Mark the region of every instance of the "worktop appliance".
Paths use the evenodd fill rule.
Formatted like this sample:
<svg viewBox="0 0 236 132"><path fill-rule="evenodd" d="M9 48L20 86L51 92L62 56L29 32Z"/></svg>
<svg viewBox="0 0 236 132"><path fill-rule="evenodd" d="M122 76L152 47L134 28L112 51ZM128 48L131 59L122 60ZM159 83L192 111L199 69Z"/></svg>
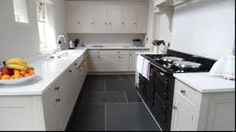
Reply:
<svg viewBox="0 0 236 132"><path fill-rule="evenodd" d="M192 72L208 72L211 68L215 62L215 60L198 56L188 54L172 50L168 50L166 54L154 55L146 54L141 56L150 61L150 70L149 81L139 73L139 92L145 103L157 121L162 130L166 131L170 131L171 121L172 105L175 79L173 75L174 74ZM181 91L184 92L186 91Z"/></svg>

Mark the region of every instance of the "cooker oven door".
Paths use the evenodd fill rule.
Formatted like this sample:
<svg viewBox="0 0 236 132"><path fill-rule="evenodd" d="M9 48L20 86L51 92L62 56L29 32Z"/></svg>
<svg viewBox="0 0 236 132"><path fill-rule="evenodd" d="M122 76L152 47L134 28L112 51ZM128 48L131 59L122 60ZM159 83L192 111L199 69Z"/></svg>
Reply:
<svg viewBox="0 0 236 132"><path fill-rule="evenodd" d="M155 82L154 87L155 92L154 101L154 110L155 108L154 116L159 124L163 130L170 130L170 114L169 114L171 110L170 98L171 100L170 94L169 87L170 89L169 80L169 76L163 71L157 68L156 67L155 74Z"/></svg>
<svg viewBox="0 0 236 132"><path fill-rule="evenodd" d="M149 80L148 80L141 75L139 75L139 92L143 99L146 104L151 112L153 111L154 107L154 86L155 78L154 76L155 72L152 65L151 64L150 73Z"/></svg>
<svg viewBox="0 0 236 132"><path fill-rule="evenodd" d="M153 114L158 123L164 132L165 131L169 131L170 129L170 127L168 119L168 111L169 107L167 103L162 101L158 95L156 94L155 93L154 102L154 110Z"/></svg>

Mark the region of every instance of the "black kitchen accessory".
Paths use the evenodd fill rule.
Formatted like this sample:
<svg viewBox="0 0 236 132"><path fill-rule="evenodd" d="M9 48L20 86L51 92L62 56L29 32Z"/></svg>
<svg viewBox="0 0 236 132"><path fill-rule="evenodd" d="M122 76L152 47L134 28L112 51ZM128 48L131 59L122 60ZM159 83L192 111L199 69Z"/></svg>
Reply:
<svg viewBox="0 0 236 132"><path fill-rule="evenodd" d="M75 47L78 47L80 39L79 41L79 39L75 39L74 42Z"/></svg>
<svg viewBox="0 0 236 132"><path fill-rule="evenodd" d="M143 47L143 44L141 39L133 39L133 46L138 47Z"/></svg>

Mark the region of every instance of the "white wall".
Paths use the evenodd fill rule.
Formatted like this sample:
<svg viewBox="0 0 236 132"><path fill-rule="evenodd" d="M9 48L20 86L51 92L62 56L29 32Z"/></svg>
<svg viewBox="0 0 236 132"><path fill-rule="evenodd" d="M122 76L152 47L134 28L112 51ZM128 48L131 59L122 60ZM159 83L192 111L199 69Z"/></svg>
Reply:
<svg viewBox="0 0 236 132"><path fill-rule="evenodd" d="M179 7L174 10L173 25L173 32L171 49L199 55L208 57L218 59L232 52L235 41L235 0L196 0L192 3L189 3L188 6Z"/></svg>
<svg viewBox="0 0 236 132"><path fill-rule="evenodd" d="M133 39L139 39L144 40L145 34L107 34L100 34L94 33L92 34L68 34L68 36L70 40L81 39L83 40L83 42L86 46L97 45L97 44L111 47L122 46L133 46Z"/></svg>
<svg viewBox="0 0 236 132"><path fill-rule="evenodd" d="M15 22L14 15L13 0L0 0L0 61L2 61L8 58L12 57L16 57L29 58L29 57L38 55L39 51L39 39L37 22L36 13L36 7L35 0L27 0L27 4L29 13L29 19L30 23L28 24L20 24ZM52 40L56 41L56 36L59 34L64 34L64 0L52 0L54 3L54 5L50 5L49 12L52 14L49 14L49 18L52 32L56 35L51 35L53 36Z"/></svg>
<svg viewBox="0 0 236 132"><path fill-rule="evenodd" d="M152 37L155 35L153 35L155 31L153 28L154 28L154 23L152 22L154 22L153 18L154 20L153 7L153 0L149 0L148 3L148 20L147 29L147 33L145 38L145 42L147 47L151 48L151 51L153 47L152 42L154 38Z"/></svg>

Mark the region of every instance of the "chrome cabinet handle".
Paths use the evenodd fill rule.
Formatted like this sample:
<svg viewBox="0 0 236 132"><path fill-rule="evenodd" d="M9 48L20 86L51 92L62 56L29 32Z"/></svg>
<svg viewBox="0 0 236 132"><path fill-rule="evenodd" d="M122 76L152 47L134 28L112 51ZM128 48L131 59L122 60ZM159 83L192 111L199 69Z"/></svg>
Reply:
<svg viewBox="0 0 236 132"><path fill-rule="evenodd" d="M162 76L166 75L162 72L160 72L160 75Z"/></svg>
<svg viewBox="0 0 236 132"><path fill-rule="evenodd" d="M73 70L69 70L70 74L72 71Z"/></svg>
<svg viewBox="0 0 236 132"><path fill-rule="evenodd" d="M109 25L112 25L111 21L110 23L109 21Z"/></svg>
<svg viewBox="0 0 236 132"><path fill-rule="evenodd" d="M60 90L60 88L61 87L57 86L55 88L56 91Z"/></svg>
<svg viewBox="0 0 236 132"><path fill-rule="evenodd" d="M91 22L92 26L94 23L95 22Z"/></svg>
<svg viewBox="0 0 236 132"><path fill-rule="evenodd" d="M123 23L122 21L122 25L125 25L124 21Z"/></svg>
<svg viewBox="0 0 236 132"><path fill-rule="evenodd" d="M57 100L56 98L56 102L58 102L58 103L62 101L58 98Z"/></svg>
<svg viewBox="0 0 236 132"><path fill-rule="evenodd" d="M175 106L172 107L174 108L172 109L177 110L177 107Z"/></svg>
<svg viewBox="0 0 236 132"><path fill-rule="evenodd" d="M107 25L107 22L106 22L103 24Z"/></svg>
<svg viewBox="0 0 236 132"><path fill-rule="evenodd" d="M186 92L186 91L181 89L180 93L181 92L183 94L187 93Z"/></svg>

